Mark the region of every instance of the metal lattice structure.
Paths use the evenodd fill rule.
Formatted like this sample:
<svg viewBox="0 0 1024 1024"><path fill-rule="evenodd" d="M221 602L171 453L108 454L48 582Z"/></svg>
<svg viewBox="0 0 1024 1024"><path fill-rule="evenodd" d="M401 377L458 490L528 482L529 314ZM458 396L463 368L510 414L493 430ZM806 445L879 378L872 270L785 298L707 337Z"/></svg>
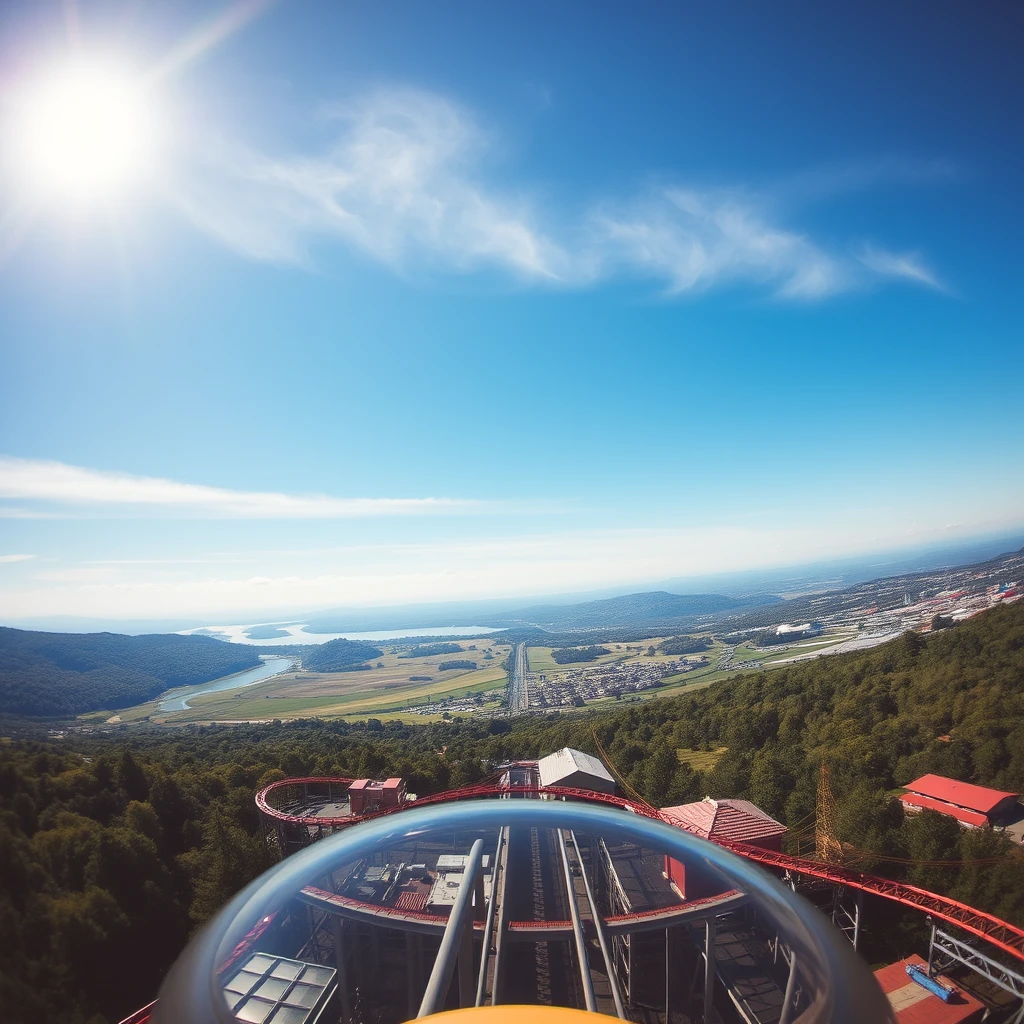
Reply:
<svg viewBox="0 0 1024 1024"><path fill-rule="evenodd" d="M947 897L914 886L846 868L840 865L779 853L738 842L719 840L718 844L736 854L781 874L786 872L823 881L880 897L927 914L985 941L1005 953L1024 963L1024 930L996 917ZM421 798L407 807L490 797L547 797L595 802L617 807L642 816L664 820L657 809L639 801L593 791L554 787L526 786L510 789L494 781ZM261 813L271 821L329 829L344 828L362 821L402 812L403 807L381 810L364 816L333 819L314 816L296 816L272 807L267 799L274 791L287 785L341 783L348 780L310 777L273 783L257 794L256 803Z"/></svg>
<svg viewBox="0 0 1024 1024"><path fill-rule="evenodd" d="M837 821L838 812L836 802L832 792L828 767L823 761L820 767L816 798L815 842L815 858L825 863L836 864L842 862L842 848L838 838Z"/></svg>

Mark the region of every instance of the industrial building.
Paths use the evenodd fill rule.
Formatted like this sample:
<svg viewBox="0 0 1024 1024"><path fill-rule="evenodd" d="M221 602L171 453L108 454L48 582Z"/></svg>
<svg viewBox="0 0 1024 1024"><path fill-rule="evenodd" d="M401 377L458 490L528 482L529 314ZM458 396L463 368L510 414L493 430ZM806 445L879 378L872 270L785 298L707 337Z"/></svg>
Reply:
<svg viewBox="0 0 1024 1024"><path fill-rule="evenodd" d="M354 815L362 815L386 808L395 808L406 800L406 785L402 779L397 777L381 781L366 779L356 779L349 788L350 811Z"/></svg>
<svg viewBox="0 0 1024 1024"><path fill-rule="evenodd" d="M963 827L976 828L998 824L1018 811L1018 794L991 789L928 773L908 784L900 799L906 813L919 813L924 810L932 810L956 819Z"/></svg>
<svg viewBox="0 0 1024 1024"><path fill-rule="evenodd" d="M585 789L612 794L616 789L616 783L609 771L600 759L573 748L566 747L540 759L538 766L540 784L545 787L559 787Z"/></svg>

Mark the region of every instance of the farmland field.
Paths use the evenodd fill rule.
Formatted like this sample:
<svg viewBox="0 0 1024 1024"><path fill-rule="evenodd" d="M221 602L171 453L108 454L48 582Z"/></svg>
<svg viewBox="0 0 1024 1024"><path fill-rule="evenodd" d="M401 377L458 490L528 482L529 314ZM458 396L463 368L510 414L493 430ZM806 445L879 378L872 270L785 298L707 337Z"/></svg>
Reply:
<svg viewBox="0 0 1024 1024"><path fill-rule="evenodd" d="M383 714L426 722L447 712L466 712L485 706L484 694L503 689L507 678L501 665L509 650L508 645L463 641L463 654L406 658L400 657L409 647L382 645L386 653L373 666L362 670L331 673L316 673L300 670L286 673L245 688L192 697L186 710L161 714L158 700L121 712L118 720L126 722L148 719L169 724L220 721L229 722L317 717L344 717L363 718ZM476 662L479 668L439 670L440 663L454 658ZM439 707L442 702L461 701L467 706Z"/></svg>

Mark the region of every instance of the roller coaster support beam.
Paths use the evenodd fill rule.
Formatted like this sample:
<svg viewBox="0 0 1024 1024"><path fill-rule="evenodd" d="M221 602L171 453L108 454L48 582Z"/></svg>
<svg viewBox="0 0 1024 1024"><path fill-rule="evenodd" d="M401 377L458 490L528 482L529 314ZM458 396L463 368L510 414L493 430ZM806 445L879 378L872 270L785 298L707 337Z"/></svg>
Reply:
<svg viewBox="0 0 1024 1024"><path fill-rule="evenodd" d="M489 962L496 904L498 899L499 887L499 875L502 871L503 865L503 852L507 834L507 828L500 828L498 843L493 862L491 892L487 907L487 913L485 922L481 958L477 983L475 1006L479 1007L483 1005L486 986L487 968Z"/></svg>
<svg viewBox="0 0 1024 1024"><path fill-rule="evenodd" d="M1019 973L978 951L974 946L939 929L933 923L928 958L928 970L929 978L941 972L953 962L963 964L982 977L1013 996L1024 1001L1024 975ZM1012 1020L1014 1024L1024 1021L1024 1002Z"/></svg>
<svg viewBox="0 0 1024 1024"><path fill-rule="evenodd" d="M585 999L587 1012L597 1013L596 999L593 987L585 939L576 896L575 886L571 870L563 831L559 828L556 833L562 864L580 973Z"/></svg>
<svg viewBox="0 0 1024 1024"><path fill-rule="evenodd" d="M483 840L478 838L472 846L458 893L445 929L437 955L419 1008L418 1017L428 1016L442 1009L455 966L463 945L464 935L469 929L469 941L472 942L473 898L477 877L482 868Z"/></svg>
<svg viewBox="0 0 1024 1024"><path fill-rule="evenodd" d="M716 974L715 955L717 920L713 914L706 919L705 928L706 945L705 953L704 1011L703 1016L704 1024L712 1024L714 987Z"/></svg>
<svg viewBox="0 0 1024 1024"><path fill-rule="evenodd" d="M344 937L343 922L341 916L329 914L335 947L335 956L338 975L338 987L344 1019L348 1020L351 1016L346 960L344 946Z"/></svg>
<svg viewBox="0 0 1024 1024"><path fill-rule="evenodd" d="M574 832L570 832L573 845L579 865L587 899L591 912L601 951L603 957L617 1015L621 1019L625 1019L626 1015L614 962L607 939L603 920L593 894L579 846Z"/></svg>

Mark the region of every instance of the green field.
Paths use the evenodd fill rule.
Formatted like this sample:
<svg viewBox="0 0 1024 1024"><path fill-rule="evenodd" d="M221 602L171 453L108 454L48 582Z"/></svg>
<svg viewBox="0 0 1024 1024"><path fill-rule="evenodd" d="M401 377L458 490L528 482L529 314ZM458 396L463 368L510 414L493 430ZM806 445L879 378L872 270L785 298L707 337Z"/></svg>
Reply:
<svg viewBox="0 0 1024 1024"><path fill-rule="evenodd" d="M740 645L735 648L733 654L733 661L741 663L747 661L764 660L764 653L756 650L748 642Z"/></svg>
<svg viewBox="0 0 1024 1024"><path fill-rule="evenodd" d="M688 748L677 748L676 752L680 763L689 765L695 771L705 772L712 769L727 751L727 747L723 746L710 750L696 750Z"/></svg>
<svg viewBox="0 0 1024 1024"><path fill-rule="evenodd" d="M493 659L474 671L437 672L438 658L400 659L394 651L384 655L381 667L357 672L325 674L295 671L246 688L194 697L184 712L160 713L158 700L115 713L95 713L89 717L128 724L146 720L172 725L193 723L286 720L309 717L342 718L355 721L375 717L422 723L441 720L443 709L427 714L416 714L413 708L492 692L492 696L469 709L453 708L448 713L454 717L497 714L502 709L498 694L506 684L506 675L500 665L510 648L496 644ZM757 661L767 670L797 655L827 649L848 638L844 635L833 635L808 644L772 652L759 651L746 642L735 647L727 667L720 667L727 646L718 640L706 653L708 665L665 677L661 687L622 695L621 702L641 702L699 689L749 670ZM661 637L627 644L607 643L610 653L590 663L559 665L551 658L552 647L531 646L527 649L530 672L549 676L614 662L661 663L680 658L694 662L699 656L647 655L648 648L660 645ZM614 704L617 698L606 697L587 702L589 706ZM482 652L466 650L467 657L479 661ZM432 675L430 681L412 680L411 675Z"/></svg>
<svg viewBox="0 0 1024 1024"><path fill-rule="evenodd" d="M244 721L258 719L287 719L303 717L346 717L350 715L375 716L408 710L413 706L490 691L505 685L505 672L498 666L460 674L447 681L435 680L392 689L357 689L347 693L325 693L318 695L289 696L279 687L268 692L254 693L263 687L251 687L244 690L205 695L194 699L189 710L166 717L169 724L205 721ZM425 720L425 716L413 716L418 720Z"/></svg>
<svg viewBox="0 0 1024 1024"><path fill-rule="evenodd" d="M504 690L507 675L501 665L509 650L507 645L471 649L469 642L462 643L466 658L481 666L474 670L452 669L440 671L440 661L451 659L445 655L425 655L415 658L401 657L407 647L390 648L372 667L350 672L316 673L301 669L284 673L251 686L190 697L190 707L182 711L160 712L159 699L115 713L105 712L100 717L113 723L129 723L147 720L170 725L203 722L229 722L283 720L307 717L400 717L404 720L425 722L441 718L446 709L451 715L492 712L500 706L494 695L471 709L438 707L436 714L412 714L411 708ZM494 658L486 662L482 657L487 649L493 650Z"/></svg>

